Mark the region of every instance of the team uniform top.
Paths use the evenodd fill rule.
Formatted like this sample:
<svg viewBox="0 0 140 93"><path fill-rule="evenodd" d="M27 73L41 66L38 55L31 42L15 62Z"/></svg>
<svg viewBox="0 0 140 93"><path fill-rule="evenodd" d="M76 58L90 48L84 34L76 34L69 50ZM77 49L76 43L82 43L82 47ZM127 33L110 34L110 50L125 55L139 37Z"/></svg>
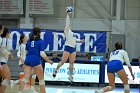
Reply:
<svg viewBox="0 0 140 93"><path fill-rule="evenodd" d="M114 51L110 53L110 57L109 61L115 60L119 60L123 63L122 64L125 62L128 66L131 66L127 52L124 50L118 50Z"/></svg>
<svg viewBox="0 0 140 93"><path fill-rule="evenodd" d="M26 47L25 44L22 43L19 47L17 54L17 57L21 57L25 62L26 54L27 53L25 48ZM20 59L19 61L19 65L23 64L22 63Z"/></svg>
<svg viewBox="0 0 140 93"><path fill-rule="evenodd" d="M79 41L81 39L77 39L76 36L77 35L73 35L75 34L69 29L70 24L70 20L69 16L67 16L66 21L66 28L65 26L64 34L66 38L65 45L68 46L75 48L76 44L76 41Z"/></svg>
<svg viewBox="0 0 140 93"><path fill-rule="evenodd" d="M69 28L67 32L67 30L64 31L66 39L65 45L68 46L75 48L77 39L76 38L76 37L73 32L72 32Z"/></svg>
<svg viewBox="0 0 140 93"><path fill-rule="evenodd" d="M26 57L24 64L28 66L34 67L40 64L40 52L43 51L44 51L44 44L42 39L37 40L39 41L35 40L31 41L29 40L27 41L26 48L27 52Z"/></svg>
<svg viewBox="0 0 140 93"><path fill-rule="evenodd" d="M27 56L30 55L36 55L40 57L40 51L44 51L44 44L42 39L38 40L39 41L34 40L32 41L28 40L26 45L27 55Z"/></svg>
<svg viewBox="0 0 140 93"><path fill-rule="evenodd" d="M8 46L7 48L8 43L8 39L6 38L1 38L0 36L0 53L1 51L0 56L0 62L2 62L7 63L8 59L8 55L11 53L8 51Z"/></svg>

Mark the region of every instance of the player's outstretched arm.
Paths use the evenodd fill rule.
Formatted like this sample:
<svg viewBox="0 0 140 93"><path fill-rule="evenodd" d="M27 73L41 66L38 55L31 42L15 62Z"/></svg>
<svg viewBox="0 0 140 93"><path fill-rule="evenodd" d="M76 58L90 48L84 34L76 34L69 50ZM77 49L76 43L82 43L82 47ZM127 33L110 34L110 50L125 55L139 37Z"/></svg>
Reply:
<svg viewBox="0 0 140 93"><path fill-rule="evenodd" d="M79 43L84 43L86 41L83 39L77 39L76 42Z"/></svg>
<svg viewBox="0 0 140 93"><path fill-rule="evenodd" d="M128 55L128 54L125 50L124 52L124 59L127 65L133 79L134 80L135 79L132 69Z"/></svg>
<svg viewBox="0 0 140 93"><path fill-rule="evenodd" d="M49 60L48 56L46 55L44 51L40 51L40 54L43 59L52 65L53 63L53 61Z"/></svg>
<svg viewBox="0 0 140 93"><path fill-rule="evenodd" d="M70 20L69 13L67 13L66 18L66 20L65 31L68 31L70 26Z"/></svg>

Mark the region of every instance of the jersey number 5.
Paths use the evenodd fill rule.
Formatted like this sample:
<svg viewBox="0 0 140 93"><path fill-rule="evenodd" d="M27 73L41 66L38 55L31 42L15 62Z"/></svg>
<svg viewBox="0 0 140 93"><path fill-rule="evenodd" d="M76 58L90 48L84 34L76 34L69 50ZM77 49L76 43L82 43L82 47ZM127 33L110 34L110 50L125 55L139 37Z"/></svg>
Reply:
<svg viewBox="0 0 140 93"><path fill-rule="evenodd" d="M34 41L31 42L31 47L34 47Z"/></svg>

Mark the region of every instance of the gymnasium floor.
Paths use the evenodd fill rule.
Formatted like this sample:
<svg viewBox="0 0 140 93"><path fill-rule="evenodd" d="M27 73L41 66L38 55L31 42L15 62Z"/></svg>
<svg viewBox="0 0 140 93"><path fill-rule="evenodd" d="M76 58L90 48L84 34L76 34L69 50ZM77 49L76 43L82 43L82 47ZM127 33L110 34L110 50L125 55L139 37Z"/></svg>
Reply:
<svg viewBox="0 0 140 93"><path fill-rule="evenodd" d="M67 86L60 86L48 85L50 86L46 86L46 93L94 93L96 89L97 89L99 88L91 87L81 87ZM6 93L18 93L18 85L16 86L12 89L9 87L6 89ZM124 93L123 90L123 88L117 88L113 91L109 92L106 93ZM129 93L140 93L140 89L138 88L131 88L131 92ZM28 90L29 92L29 88L26 88L24 92L25 93L29 93ZM39 90L39 89L37 85L35 87L38 92Z"/></svg>

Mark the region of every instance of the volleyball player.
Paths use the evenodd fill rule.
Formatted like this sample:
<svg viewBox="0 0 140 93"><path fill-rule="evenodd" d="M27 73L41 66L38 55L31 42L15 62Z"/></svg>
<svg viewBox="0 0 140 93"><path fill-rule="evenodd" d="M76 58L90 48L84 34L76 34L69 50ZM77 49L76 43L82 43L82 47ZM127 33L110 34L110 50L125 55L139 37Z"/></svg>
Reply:
<svg viewBox="0 0 140 93"><path fill-rule="evenodd" d="M44 52L44 44L42 39L40 39L40 35L41 31L40 28L34 28L32 34L30 36L28 42L27 40L26 48L27 52L24 64L24 78L22 79L21 86L19 89L20 90L19 93L22 93L23 91L23 90L25 83L27 83L28 82L30 77L32 73L32 69L33 69L35 73L36 73L39 80L40 92L41 93L46 93L45 86L45 84L43 76L43 70L42 66L40 62L40 56L44 59L51 64L52 64L54 63L50 60L49 59L45 53Z"/></svg>
<svg viewBox="0 0 140 93"><path fill-rule="evenodd" d="M72 83L73 81L73 73L74 63L76 56L76 42L84 42L84 40L77 39L73 32L71 30L70 21L69 12L73 12L69 10L68 9L69 8L72 10L71 7L69 7L67 8L66 24L64 32L64 34L66 38L65 45L61 61L60 61L55 69L54 74L53 72L53 77L57 77L56 76L58 70L67 60L69 57L70 65L69 63L70 76L68 78Z"/></svg>
<svg viewBox="0 0 140 93"><path fill-rule="evenodd" d="M0 56L0 63L2 67L2 72L1 70L2 76L3 80L4 79L1 84L1 93L4 93L5 90L8 85L10 84L10 80L11 76L10 70L7 64L9 58L12 59L13 57L13 55L9 52L8 52L7 48L8 40L10 33L8 28L4 28L3 34L1 34L1 39L2 39L0 44L1 48L1 52L2 54ZM5 54L5 52L6 50L8 54Z"/></svg>
<svg viewBox="0 0 140 93"><path fill-rule="evenodd" d="M95 93L103 93L108 91L112 91L115 87L115 74L116 72L123 83L124 87L124 93L130 93L130 87L129 87L127 75L123 67L123 63L125 62L126 64L127 65L132 77L133 77L133 81L135 79L134 74L133 74L131 66L128 55L126 51L122 49L122 44L120 42L116 42L115 45L116 50L110 53L110 58L108 63L107 64L107 71L109 82L109 86L104 87L103 89L97 90L96 89Z"/></svg>
<svg viewBox="0 0 140 93"><path fill-rule="evenodd" d="M0 43L2 43L1 33L2 35L3 33L4 28L2 24L0 24ZM0 63L0 72L2 71L2 67ZM1 45L0 47L0 53L1 51ZM2 73L0 73L0 74L1 74Z"/></svg>
<svg viewBox="0 0 140 93"><path fill-rule="evenodd" d="M2 42L1 34L3 34L3 30L4 30L4 28L2 24L0 24L0 44ZM1 86L1 82L2 82L2 67L0 63L0 86ZM0 52L3 52L1 51L2 50L0 45ZM0 87L0 88L2 88ZM1 90L1 89L0 90Z"/></svg>
<svg viewBox="0 0 140 93"><path fill-rule="evenodd" d="M17 53L17 57L19 58L19 65L22 69L24 72L24 63L26 55L26 51L25 47L26 47L27 38L25 34L24 34L20 36L19 45L20 43L19 49ZM35 83L36 75L34 72L35 71L32 71L31 82L31 86L30 93L39 93L37 92L36 92L34 87ZM20 85L19 86L20 88Z"/></svg>
<svg viewBox="0 0 140 93"><path fill-rule="evenodd" d="M6 55L4 56L8 55L12 54L11 53L3 47L2 47L1 43L2 45L2 39L1 34L2 36L4 29L4 27L1 23L0 26L0 55L4 55L2 56Z"/></svg>

